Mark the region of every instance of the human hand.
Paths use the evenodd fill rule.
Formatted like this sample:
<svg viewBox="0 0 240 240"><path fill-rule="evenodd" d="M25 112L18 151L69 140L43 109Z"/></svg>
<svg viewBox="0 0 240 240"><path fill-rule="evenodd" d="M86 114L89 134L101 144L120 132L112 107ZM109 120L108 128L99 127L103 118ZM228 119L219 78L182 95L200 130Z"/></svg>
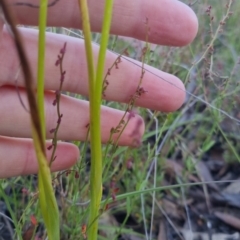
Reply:
<svg viewBox="0 0 240 240"><path fill-rule="evenodd" d="M0 48L0 114L1 118L0 131L0 178L36 173L38 168L31 137L30 116L22 107L15 87L16 75L19 70L20 65L15 48L15 44L5 27L2 26ZM192 10L182 3L176 0L161 0L157 3L153 0L116 0L114 6L111 33L118 35L127 36L142 40L146 38L144 23L147 17L149 29L148 40L152 43L175 46L183 46L191 42L196 35L198 26L196 17ZM59 88L59 69L55 65L56 58L64 43L67 42L67 49L64 59L63 66L66 71L66 75L63 85L63 90L84 95L88 95L87 65L85 57L84 42L80 39L49 33L46 36L46 75L45 87L46 131L48 140L53 137L49 130L56 126L57 119L56 108L51 104L55 98L54 91ZM174 76L146 65L145 68L157 75L146 72L141 86L148 92L136 100L136 105L156 110L168 112L178 109L182 104L185 98L184 87L181 81ZM57 138L64 140L85 140L89 121L88 102L62 95L60 105L63 116ZM137 88L141 74L141 62L137 66L123 58L118 70L114 68L108 78L109 85L105 93L107 100L127 103L135 92ZM60 0L53 6L49 8L48 17L48 25L72 28L81 28L80 14L77 1ZM59 141L56 153L57 157L52 166L52 171L58 171L68 168L74 164L79 156L79 150L75 145ZM21 28L20 31L24 40L24 44L34 76L34 80L36 84L37 57L37 30ZM106 107L102 107L102 140L104 144L108 141L111 128L117 126L124 112ZM141 116L135 115L129 122L119 141L119 145L133 145L133 133L138 125L137 131L140 137L144 131L144 124ZM25 6L11 6L16 14L19 24L38 25L38 9ZM89 5L92 31L100 31L104 5L104 0L90 0ZM21 98L27 106L23 75L19 74L17 81ZM117 56L108 51L105 65L107 69L114 61ZM95 58L97 57L98 47L93 45ZM39 4L38 0L32 0L31 4ZM9 4L15 4L15 0L9 0ZM51 152L47 150L47 155L50 159ZM163 80L156 76L161 76Z"/></svg>

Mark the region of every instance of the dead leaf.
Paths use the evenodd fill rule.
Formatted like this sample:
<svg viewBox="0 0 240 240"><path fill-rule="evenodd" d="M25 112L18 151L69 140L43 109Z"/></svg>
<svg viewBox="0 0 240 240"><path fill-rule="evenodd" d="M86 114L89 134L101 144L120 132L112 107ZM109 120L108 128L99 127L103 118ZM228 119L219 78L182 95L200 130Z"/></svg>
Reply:
<svg viewBox="0 0 240 240"><path fill-rule="evenodd" d="M160 222L159 227L159 231L158 238L156 239L161 240L167 240L167 237L165 224L163 219L161 219Z"/></svg>
<svg viewBox="0 0 240 240"><path fill-rule="evenodd" d="M193 175L183 170L185 169L179 164L175 161L174 160L166 159L165 162L165 166L164 166L167 173L172 176L175 177L175 176L182 177L183 177L183 174L186 174L189 179L190 180L196 182L200 181Z"/></svg>
<svg viewBox="0 0 240 240"><path fill-rule="evenodd" d="M218 186L215 182L214 184L214 180L211 174L211 173L207 167L204 162L200 161L199 160L196 164L196 168L200 179L204 182L210 182L212 183L208 183L208 187L209 186L213 189L217 191L219 190Z"/></svg>
<svg viewBox="0 0 240 240"><path fill-rule="evenodd" d="M239 209L240 207L240 194L232 194L221 192L223 193L215 193L211 194L211 201L214 203L222 204L231 206L235 207Z"/></svg>
<svg viewBox="0 0 240 240"><path fill-rule="evenodd" d="M189 230L183 230L181 231L183 235L185 240L195 240L199 239L204 240L209 240L209 234L205 233L197 232L193 232ZM235 240L239 240L240 235L238 234L240 233L230 234L224 234L220 233L222 234L214 234L211 236L211 240L224 240L228 239Z"/></svg>
<svg viewBox="0 0 240 240"><path fill-rule="evenodd" d="M161 202L162 202L162 206L167 215L174 218L180 220L178 219L182 219L184 218L184 214L183 210L178 207L178 205L173 202L168 200L169 199L163 198Z"/></svg>
<svg viewBox="0 0 240 240"><path fill-rule="evenodd" d="M23 240L30 240L34 237L33 236L35 229L36 226L33 224L31 224L28 228L23 234L22 236Z"/></svg>
<svg viewBox="0 0 240 240"><path fill-rule="evenodd" d="M230 184L223 190L225 193L238 194L240 193L240 179L237 179L239 180Z"/></svg>
<svg viewBox="0 0 240 240"><path fill-rule="evenodd" d="M240 230L240 219L230 214L226 213L218 212L214 212L214 215L222 221L231 226L239 230Z"/></svg>

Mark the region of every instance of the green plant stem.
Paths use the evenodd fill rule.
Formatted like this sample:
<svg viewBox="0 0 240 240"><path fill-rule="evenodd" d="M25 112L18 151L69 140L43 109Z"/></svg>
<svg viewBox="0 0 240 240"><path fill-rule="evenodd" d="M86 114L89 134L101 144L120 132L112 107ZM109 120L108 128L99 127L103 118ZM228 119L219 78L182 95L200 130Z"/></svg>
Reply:
<svg viewBox="0 0 240 240"><path fill-rule="evenodd" d="M99 209L101 201L102 195L102 158L101 135L101 119L100 121L101 113L102 86L103 82L106 52L108 43L111 20L112 14L113 0L107 0L105 3L104 17L103 22L101 40L100 48L98 58L95 86L94 91L94 95L92 99L90 97L90 118L96 122L91 125L90 124L91 145L92 155L91 176L90 175L91 183L91 192L96 191L95 195L96 201L92 203L93 198L91 196L91 205L93 204L90 210L90 222L95 221L91 231L89 231L89 239L97 239L97 235L98 223L96 219L99 215ZM94 207L97 211L91 211Z"/></svg>
<svg viewBox="0 0 240 240"><path fill-rule="evenodd" d="M45 118L42 122L40 119L37 103L32 85L33 85L32 76L27 57L23 48L21 37L17 30L15 21L10 9L6 3L5 0L1 0L0 3L2 9L5 16L5 18L9 25L15 42L17 52L21 63L24 76L25 83L25 87L27 95L31 116L32 133L33 141L38 162L39 168L39 176L38 180L39 192L39 198L40 202L41 210L47 230L49 240L56 240L60 239L59 222L59 218L58 209L52 185L51 175L49 166L46 158L45 143L45 139L42 133L45 132ZM43 76L42 80L38 75L38 81L42 81L40 85L39 91L42 94L38 94L38 101L41 109L43 109L44 114L44 63L42 63L44 60L44 53L39 59L38 65L41 70L39 75ZM40 10L40 30L41 34L45 34L46 21L41 20L41 18L46 18L47 5L47 1L41 0ZM45 49L45 40L43 44L41 44L43 53ZM39 41L43 43L43 37ZM42 88L42 92L40 91Z"/></svg>
<svg viewBox="0 0 240 240"><path fill-rule="evenodd" d="M44 87L45 67L45 33L47 17L47 10L48 0L41 0L40 4L39 21L39 28L38 49L38 61L37 82L37 104L40 118L42 135L44 140L46 139L45 117L44 102Z"/></svg>
<svg viewBox="0 0 240 240"><path fill-rule="evenodd" d="M226 141L228 143L229 147L233 154L236 158L238 161L239 163L240 161L240 157L238 153L236 151L233 145L224 132L221 127L219 123L217 123L218 128L222 135Z"/></svg>
<svg viewBox="0 0 240 240"><path fill-rule="evenodd" d="M166 190L170 190L178 188L195 186L199 186L208 184L212 184L213 182L218 183L235 182L238 180L233 180L225 181L227 180L223 180L221 181L206 181L190 183L184 183L158 187L145 189L141 190L133 191L128 193L120 194L122 195L117 195L115 200L114 200L111 198L102 200L101 205L111 204L112 203L116 201L125 200L129 197L135 197L142 194L146 194L151 193L155 191L159 191L158 192Z"/></svg>
<svg viewBox="0 0 240 240"><path fill-rule="evenodd" d="M101 134L101 123L100 119L101 115L101 109L102 87L106 53L109 36L109 32L111 23L113 0L107 0L105 4L104 17L103 21L101 41L97 64L96 79L95 76L94 69L94 65L91 42L91 34L88 10L87 1L85 0L79 0L80 7L82 18L83 31L85 39L85 46L87 58L88 65L89 85L90 109L90 129L91 151L91 162L90 185L91 196L89 221L87 230L88 234L88 239L93 240L97 239L98 221L99 212L100 204L102 196L102 157Z"/></svg>
<svg viewBox="0 0 240 240"><path fill-rule="evenodd" d="M79 0L79 4L82 18L82 25L84 36L85 42L84 40L88 69L88 74L90 106L90 128L91 150L91 160L90 193L90 200L91 198L90 207L90 214L89 218L87 231L89 235L88 236L89 240L97 239L97 235L98 223L97 219L99 208L99 196L101 197L102 186L101 183L101 176L99 182L98 179L102 172L97 172L96 176L94 176L96 170L96 166L97 166L96 162L101 161L101 140L99 144L97 139L96 140L96 136L92 130L99 132L100 124L98 116L92 117L96 108L93 102L94 100L94 93L95 73L93 55L91 41L91 32L89 18L87 2L86 0ZM96 151L98 151L100 155L96 156ZM99 149L99 145L100 145L100 151Z"/></svg>
<svg viewBox="0 0 240 240"><path fill-rule="evenodd" d="M39 21L39 28L38 51L38 61L37 84L37 105L39 116L39 120L40 124L39 126L42 137L41 141L42 141L43 150L39 148L39 142L34 140L35 150L38 157L39 169L38 179L39 197L41 210L46 228L47 228L48 238L50 240L56 240L60 239L59 213L52 185L51 175L50 168L46 159L46 151L45 146L46 134L45 119L44 98L45 64L45 44L46 24L47 20L48 0L40 0ZM33 136L36 134L33 128Z"/></svg>

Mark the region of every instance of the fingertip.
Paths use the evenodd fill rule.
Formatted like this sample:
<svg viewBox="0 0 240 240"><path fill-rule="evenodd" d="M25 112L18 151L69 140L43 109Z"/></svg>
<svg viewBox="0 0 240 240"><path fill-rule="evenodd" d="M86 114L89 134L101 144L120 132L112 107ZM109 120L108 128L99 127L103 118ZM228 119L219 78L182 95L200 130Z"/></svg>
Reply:
<svg viewBox="0 0 240 240"><path fill-rule="evenodd" d="M143 135L145 131L145 125L144 120L140 115L136 115L136 117L135 121L133 125L135 127L133 127L131 132L129 136L131 139L131 143L130 141L129 146L133 147L137 147L141 146L142 140Z"/></svg>
<svg viewBox="0 0 240 240"><path fill-rule="evenodd" d="M186 96L186 92L185 87L182 81L178 78L174 76L172 76L174 83L174 87L173 91L171 95L171 98L169 98L169 103L167 107L167 109L165 109L165 112L173 112L179 109L183 104L185 100Z"/></svg>
<svg viewBox="0 0 240 240"><path fill-rule="evenodd" d="M80 152L79 148L75 145L71 143L63 142L59 143L58 142L58 147L56 153L56 160L53 162L51 170L54 171L59 171L70 168L71 167L75 164L79 158ZM51 150L47 155L48 159L50 158Z"/></svg>
<svg viewBox="0 0 240 240"><path fill-rule="evenodd" d="M139 115L138 114L136 110L130 110L126 115L125 120L127 123L127 125L121 136L119 140L119 145L135 147L139 147L141 145L142 139L145 129L145 124L143 118Z"/></svg>
<svg viewBox="0 0 240 240"><path fill-rule="evenodd" d="M177 0L171 0L173 1L165 0L160 0L161 4L158 4L153 0L143 6L144 8L142 14L143 16L147 16L149 28L149 41L158 44L170 46L183 46L187 45L193 41L197 34L198 30L198 20L196 15L190 7L183 3ZM136 32L136 29L134 34L140 38L139 33Z"/></svg>
<svg viewBox="0 0 240 240"><path fill-rule="evenodd" d="M181 2L178 3L181 4L182 4L185 12L184 17L182 24L182 30L181 28L179 32L182 32L186 34L181 34L180 36L178 45L180 46L184 46L190 44L195 38L198 32L198 19L194 11L187 5Z"/></svg>

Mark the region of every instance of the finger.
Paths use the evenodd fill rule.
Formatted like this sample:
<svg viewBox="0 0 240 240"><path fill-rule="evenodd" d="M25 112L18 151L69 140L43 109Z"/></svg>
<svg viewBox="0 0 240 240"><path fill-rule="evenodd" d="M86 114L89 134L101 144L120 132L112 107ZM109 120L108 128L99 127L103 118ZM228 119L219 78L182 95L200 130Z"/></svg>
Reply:
<svg viewBox="0 0 240 240"><path fill-rule="evenodd" d="M145 40L147 34L145 24L147 18L148 20L148 26L150 30L148 34L149 41L154 43L166 45L179 46L185 45L192 41L196 35L198 27L198 24L196 16L188 6L177 0L160 0L156 2L155 0L115 0L114 3L112 25L111 30L112 34L133 37L141 40ZM81 28L81 24L78 1L60 0L54 6L49 7L48 18L48 26L62 26L72 28ZM92 0L88 2L89 6L92 31L100 32L101 30L105 0ZM38 25L38 8L32 8L21 6L14 6L13 8L20 24L31 25ZM31 4L39 5L39 0L32 0ZM10 0L11 4L22 1Z"/></svg>
<svg viewBox="0 0 240 240"><path fill-rule="evenodd" d="M4 23L3 23L1 15L0 16L0 39L1 37L1 36L3 28Z"/></svg>
<svg viewBox="0 0 240 240"><path fill-rule="evenodd" d="M59 68L55 66L57 56L64 43L67 42L67 48L63 63L63 67L66 72L65 80L63 86L63 90L84 95L88 95L88 80L87 65L85 57L84 43L82 40L64 35L51 34L47 34L46 55L45 89L57 90L59 87L59 81L60 77ZM183 84L178 78L170 74L165 73L150 66L144 65L145 70L141 86L146 92L136 101L136 105L156 110L168 112L173 111L181 106L185 98L185 93ZM142 73L142 63L124 58L118 65L118 70L115 66L107 78L109 84L105 93L105 99L114 101L128 103L137 90ZM16 74L19 70L20 65L16 54L14 42L6 31L4 31L2 41L0 48L0 70L1 74L0 79L0 85L15 85ZM38 47L37 42L37 36L38 32L34 30L22 29L21 32L24 37L26 50L35 78L36 85L37 59L37 51ZM108 52L106 60L106 73L117 57L114 53ZM24 79L21 74L18 78L18 85L24 87ZM95 59L97 59L98 50L98 46L93 45Z"/></svg>
<svg viewBox="0 0 240 240"><path fill-rule="evenodd" d="M32 140L28 139L23 139L11 138L0 136L0 178L4 178L22 175L37 173L38 169L38 165L34 149ZM79 149L75 145L68 143L63 142L59 142L56 149L56 155L55 153L56 158L52 165L51 170L54 171L58 171L66 169L74 165L79 157ZM50 160L51 156L51 152L47 150L47 159Z"/></svg>
<svg viewBox="0 0 240 240"><path fill-rule="evenodd" d="M2 87L0 90L0 114L1 118L0 131L0 135L12 137L29 138L31 137L30 116L28 112L22 106L15 88L9 87ZM58 133L58 138L64 140L76 140L85 141L87 138L88 127L90 122L89 117L89 104L88 102L62 95L60 102L60 111L62 115L60 126ZM131 114L128 113L124 120L126 123L129 118L129 122L123 132L119 140L119 145L124 145L135 146L140 144L144 129L144 124L142 119L140 116ZM102 107L101 112L101 121L102 139L103 143L107 143L109 141L111 133L111 129L117 127L125 112L106 107ZM46 130L47 138L49 139L53 138L53 133L49 132L57 126L58 119L56 106L52 104L55 98L55 94L52 92L47 92L45 95L45 102ZM26 94L24 90L19 89L19 96L28 108ZM118 140L119 132L112 135L114 141ZM124 128L122 124L120 129Z"/></svg>

